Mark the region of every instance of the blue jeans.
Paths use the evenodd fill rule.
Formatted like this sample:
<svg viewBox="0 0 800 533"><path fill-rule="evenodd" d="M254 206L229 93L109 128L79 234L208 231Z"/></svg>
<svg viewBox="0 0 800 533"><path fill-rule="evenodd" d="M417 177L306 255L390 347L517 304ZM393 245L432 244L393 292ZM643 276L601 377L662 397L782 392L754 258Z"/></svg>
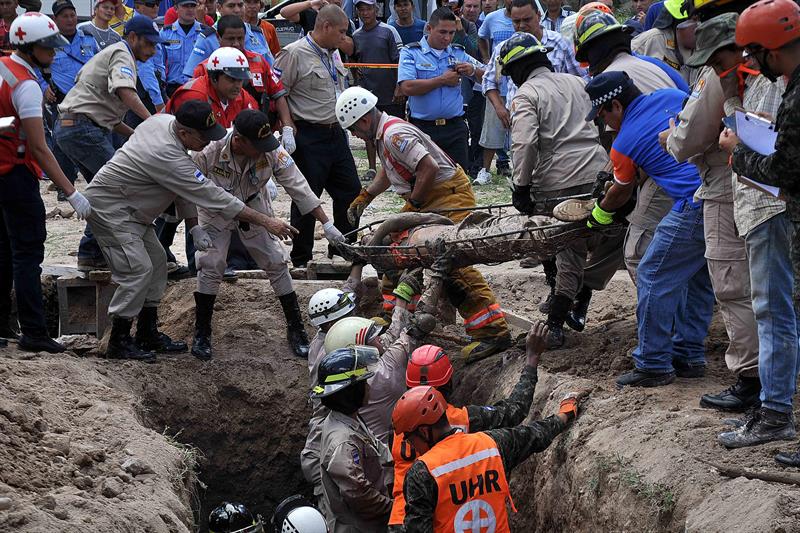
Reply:
<svg viewBox="0 0 800 533"><path fill-rule="evenodd" d="M53 132L56 141L61 150L71 158L73 162L80 170L87 183L91 182L95 174L111 159L115 152L110 131L103 129L86 119L74 120L72 125L66 127L62 125L62 119L58 119ZM89 224L87 223L79 246L78 259L103 259L99 245L93 235Z"/></svg>
<svg viewBox="0 0 800 533"><path fill-rule="evenodd" d="M639 343L632 356L638 369L660 373L673 371L673 358L685 364L698 365L705 364L704 342L711 319L714 297L706 262L702 206L692 206L688 204L682 208L670 211L657 227L654 236L637 269L637 292L638 298L637 315Z"/></svg>
<svg viewBox="0 0 800 533"><path fill-rule="evenodd" d="M792 413L792 400L795 393L800 351L798 347L798 329L792 295L794 280L791 257L791 243L794 230L792 223L783 212L753 228L745 238L751 278L753 282L751 288L752 304L758 327L759 353L759 375L762 386L760 398L764 407L784 413Z"/></svg>

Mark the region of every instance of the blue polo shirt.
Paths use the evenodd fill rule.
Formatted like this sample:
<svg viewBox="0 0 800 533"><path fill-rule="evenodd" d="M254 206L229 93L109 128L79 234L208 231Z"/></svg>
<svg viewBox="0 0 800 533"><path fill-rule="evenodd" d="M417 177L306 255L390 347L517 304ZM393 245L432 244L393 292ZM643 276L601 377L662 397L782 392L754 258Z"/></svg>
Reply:
<svg viewBox="0 0 800 533"><path fill-rule="evenodd" d="M491 46L490 53L500 44L509 38L514 34L513 24L511 18L506 14L505 9L501 9L488 14L485 18L478 31L478 37L490 41Z"/></svg>
<svg viewBox="0 0 800 533"><path fill-rule="evenodd" d="M201 25L197 20L187 34L185 33L178 20L171 25L166 26L161 30L160 35L165 41L162 45L164 56L164 64L166 71L166 82L169 84L182 84L192 78L184 74L183 70L188 60L191 55L196 41L201 32Z"/></svg>
<svg viewBox="0 0 800 533"><path fill-rule="evenodd" d="M76 33L72 37L69 44L63 47L56 49L54 59L51 68L52 79L55 85L63 94L67 94L74 85L76 76L78 72L99 50L96 40L91 36L84 33L81 29L77 29Z"/></svg>
<svg viewBox="0 0 800 533"><path fill-rule="evenodd" d="M440 51L433 50L428 44L426 36L418 42L407 46L401 50L398 71L398 83L408 80L427 79L432 79L444 73L457 63L469 63L478 68L483 68L482 64L467 54L463 47L459 45L451 45ZM464 103L460 84L453 87L445 86L433 90L421 96L408 96L408 104L411 117L424 120L448 119L460 116L464 113L463 107Z"/></svg>
<svg viewBox="0 0 800 533"><path fill-rule="evenodd" d="M614 167L614 180L623 185L634 183L637 177L637 167L641 168L653 180L676 202L673 209L681 209L685 203L693 203L692 197L701 184L701 179L696 166L687 162L679 163L659 145L658 134L669 128L669 119L675 117L682 108L687 94L677 89L670 88L658 90L646 95L639 96L626 108L620 130L612 145L610 156Z"/></svg>

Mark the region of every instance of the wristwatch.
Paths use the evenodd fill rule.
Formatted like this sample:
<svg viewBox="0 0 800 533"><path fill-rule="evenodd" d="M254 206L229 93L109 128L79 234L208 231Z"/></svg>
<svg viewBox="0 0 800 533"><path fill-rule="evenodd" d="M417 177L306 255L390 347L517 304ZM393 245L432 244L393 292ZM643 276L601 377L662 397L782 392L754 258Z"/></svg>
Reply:
<svg viewBox="0 0 800 533"><path fill-rule="evenodd" d="M410 205L416 209L421 209L423 205L423 202L409 198L408 201Z"/></svg>

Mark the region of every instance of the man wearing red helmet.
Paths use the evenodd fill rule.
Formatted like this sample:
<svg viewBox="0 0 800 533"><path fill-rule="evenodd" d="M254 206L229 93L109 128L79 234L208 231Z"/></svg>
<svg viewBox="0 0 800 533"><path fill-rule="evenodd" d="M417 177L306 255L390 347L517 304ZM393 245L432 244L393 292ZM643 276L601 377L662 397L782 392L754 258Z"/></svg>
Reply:
<svg viewBox="0 0 800 533"><path fill-rule="evenodd" d="M732 153L732 167L736 173L766 184L779 187L787 203L787 213L795 228L792 244L792 260L795 280L794 305L796 310L800 301L798 286L800 274L800 7L791 0L760 0L743 11L737 22L735 37L737 45L743 47L758 63L762 74L774 82L782 74L788 81L782 104L778 110L774 128L777 133L774 153L765 156L740 143L738 137L730 130L723 130L719 140L720 147ZM781 439L793 439L795 432L791 407L786 413L762 407L736 431L739 441L755 444ZM786 362L783 373L792 377L787 380L788 388L785 392L791 399L796 391L796 378L800 364L797 356ZM793 466L800 466L800 451L792 454L779 454L776 458L779 462Z"/></svg>
<svg viewBox="0 0 800 533"><path fill-rule="evenodd" d="M516 426L524 420L529 412L538 378L537 369L540 355L545 350L548 328L544 322L538 322L531 327L526 340L526 363L518 382L509 397L490 406L467 405L459 408L447 402L445 411L451 427L457 428L466 433L482 431L498 428ZM453 368L447 355L441 347L426 345L415 350L410 357L406 373L406 383L409 388L424 386L436 387L446 401L452 391L452 380ZM394 467L393 504L389 522L390 529L402 529L405 515L405 500L403 492L403 485L406 474L419 455L412 444L401 434L395 434L392 447Z"/></svg>
<svg viewBox="0 0 800 533"><path fill-rule="evenodd" d="M431 385L411 388L398 402L392 416L394 427L422 454L412 465L405 477L403 491L406 500L405 533L440 531L466 531L476 524L489 531L510 532L506 502L515 510L508 485L507 473L534 453L542 451L578 416L578 394L570 393L562 400L557 414L531 424L467 434L450 424L445 398Z"/></svg>

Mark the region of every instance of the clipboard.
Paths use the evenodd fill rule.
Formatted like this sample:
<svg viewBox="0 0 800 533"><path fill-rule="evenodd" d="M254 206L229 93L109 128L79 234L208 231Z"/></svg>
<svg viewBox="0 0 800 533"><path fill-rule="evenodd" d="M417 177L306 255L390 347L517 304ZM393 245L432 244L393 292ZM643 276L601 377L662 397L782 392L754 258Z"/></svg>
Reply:
<svg viewBox="0 0 800 533"><path fill-rule="evenodd" d="M735 131L741 142L752 150L757 152L762 155L767 156L771 154L775 151L775 143L777 136L774 126L771 122L754 114L737 110L734 115L735 121Z"/></svg>

